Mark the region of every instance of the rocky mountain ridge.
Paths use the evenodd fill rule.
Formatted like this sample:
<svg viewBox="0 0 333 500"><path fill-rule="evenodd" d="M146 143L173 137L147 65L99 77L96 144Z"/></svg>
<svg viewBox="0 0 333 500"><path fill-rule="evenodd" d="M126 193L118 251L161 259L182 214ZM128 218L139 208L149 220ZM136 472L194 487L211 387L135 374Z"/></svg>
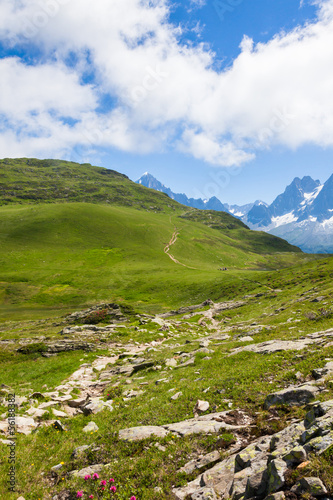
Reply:
<svg viewBox="0 0 333 500"><path fill-rule="evenodd" d="M240 219L253 230L261 230L282 238L306 252L313 253L333 253L333 175L322 185L319 180L314 180L309 176L305 176L301 179L297 176L287 188L269 205L262 201L258 200L253 203L241 206L224 204L215 197L205 201L200 199L196 200L187 198L185 194L177 195L167 188L147 172L137 182L153 189L164 192L173 199L186 205L205 210L225 211Z"/></svg>

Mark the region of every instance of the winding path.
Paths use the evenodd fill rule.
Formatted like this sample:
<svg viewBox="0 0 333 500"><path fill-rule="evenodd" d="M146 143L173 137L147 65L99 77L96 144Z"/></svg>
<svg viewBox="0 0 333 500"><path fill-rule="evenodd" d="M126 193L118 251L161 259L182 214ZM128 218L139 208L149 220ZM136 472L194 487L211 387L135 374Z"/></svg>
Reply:
<svg viewBox="0 0 333 500"><path fill-rule="evenodd" d="M178 233L176 228L168 244L166 245L164 249L164 253L169 256L171 260L175 263L190 269L196 269L196 268L188 266L180 262L171 254L170 253L170 247L175 244L178 238L179 232Z"/></svg>

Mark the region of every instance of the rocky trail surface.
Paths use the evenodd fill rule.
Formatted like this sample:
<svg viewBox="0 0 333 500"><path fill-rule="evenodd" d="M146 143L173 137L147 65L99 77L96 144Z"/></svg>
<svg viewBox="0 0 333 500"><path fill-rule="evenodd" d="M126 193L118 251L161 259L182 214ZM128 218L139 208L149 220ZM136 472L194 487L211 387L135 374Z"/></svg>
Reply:
<svg viewBox="0 0 333 500"><path fill-rule="evenodd" d="M179 235L179 231L178 233L176 228L169 242L165 247L164 249L164 253L169 256L172 261L177 264L190 269L196 269L196 268L188 266L182 263L175 258L170 252L170 247L174 245L177 241Z"/></svg>
<svg viewBox="0 0 333 500"><path fill-rule="evenodd" d="M185 377L187 368L195 366L198 353L207 361L227 342L233 340L243 345L233 347L225 354L228 358L247 352L266 356L283 351L308 352L313 348L326 348L333 345L333 329L319 331L293 339L276 339L256 343L253 337L265 327L259 324L248 322L246 332L232 336L236 330L215 318L222 312L243 307L247 301L215 303L211 301L155 316L141 315L140 322L143 328L149 323L159 327L159 339L147 342L116 342L109 340L113 333L127 327L119 320L120 314L116 307L115 323L106 326L68 324L59 333L62 339L54 341L43 337L22 341L18 351L23 355L35 340L45 342L44 356L53 356L64 351L78 350L87 351L96 349L96 336L105 341L103 345L108 351L109 355L97 356L92 363L84 363L58 386L44 392L34 392L26 396L16 395L17 416L16 423L18 433L29 435L46 426L53 426L61 431L66 430L69 421L82 414L92 418L81 432L91 433L99 431L93 417L101 412L114 412L114 400L105 397L105 387L120 388L123 402L130 402L149 392L151 385L141 375L153 371L161 374L153 384L163 390L163 385L172 379L174 370L182 370ZM254 415L229 403L229 410L211 412L210 403L199 399L193 409L194 417L159 425L144 425L120 428L118 439L125 442L138 442L152 438L161 439L171 435L180 440L192 436L232 434L234 439L226 449L192 457L179 471L192 478L182 487L173 487L172 497L179 500L220 499L245 500L249 499L294 500L305 493L314 498L328 498L327 488L318 477L306 477L291 486L287 479L293 471L303 469L313 454L320 456L333 446L333 400L315 401L327 392L327 381L333 377L333 360L328 359L324 367L313 370L311 379L303 380L265 395L264 410L279 406L307 408L303 418L293 418L284 429L271 435L255 436L256 421ZM103 462L70 471L70 476L84 478L86 474L98 473L111 464ZM8 433L9 423L5 412L0 423L1 443L10 444ZM182 325L188 325L186 342L179 341L179 317ZM199 335L189 320L198 315L197 324L206 329ZM170 398L175 406L183 392L171 392ZM54 475L63 466L59 464L52 467ZM2 392L8 395L12 389L3 385ZM159 354L159 365L154 357ZM80 453L79 448L72 453Z"/></svg>

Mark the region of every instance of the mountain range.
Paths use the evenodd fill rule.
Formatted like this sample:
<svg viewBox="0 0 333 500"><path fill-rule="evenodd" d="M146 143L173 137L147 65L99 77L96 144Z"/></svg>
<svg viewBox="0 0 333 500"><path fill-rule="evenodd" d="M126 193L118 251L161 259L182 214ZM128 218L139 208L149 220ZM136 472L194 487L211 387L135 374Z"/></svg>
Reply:
<svg viewBox="0 0 333 500"><path fill-rule="evenodd" d="M136 182L145 186L165 193L171 198L185 205L206 210L225 211L240 219L252 229L261 230L285 239L290 243L299 247L304 251L310 253L333 253L333 175L323 184L318 180L314 180L309 176L305 176L301 179L297 176L287 188L269 205L261 200L242 206L224 204L215 197L207 200L187 198L186 194L176 194L162 184L150 174L146 173Z"/></svg>
<svg viewBox="0 0 333 500"><path fill-rule="evenodd" d="M247 204L240 206L236 204L230 205L226 203L222 203L216 196L212 197L208 200L189 198L183 193L175 193L159 181L152 175L146 172L135 182L149 188L165 193L172 199L186 206L202 210L208 210L223 211L232 215L238 218L240 218L248 213L254 206L263 204L266 205L263 201L258 200L253 203Z"/></svg>

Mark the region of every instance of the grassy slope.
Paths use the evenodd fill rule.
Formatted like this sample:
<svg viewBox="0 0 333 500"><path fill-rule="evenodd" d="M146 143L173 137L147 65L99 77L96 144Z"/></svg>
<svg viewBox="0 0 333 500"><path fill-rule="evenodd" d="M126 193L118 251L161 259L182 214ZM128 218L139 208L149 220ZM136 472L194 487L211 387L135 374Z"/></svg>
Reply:
<svg viewBox="0 0 333 500"><path fill-rule="evenodd" d="M59 202L82 202L105 203L124 206L135 206L142 209L171 211L179 205L164 194L150 190L132 182L125 176L113 170L93 166L89 164L81 164L57 160L39 160L23 158L24 159L8 159L0 160L0 205L21 203L21 204L46 202L50 203Z"/></svg>
<svg viewBox="0 0 333 500"><path fill-rule="evenodd" d="M249 276L256 270L275 269L310 259L285 241L265 233L251 231L240 221L225 213L190 209L175 202L163 194L133 183L125 176L114 171L92 166L54 160L7 159L0 161L0 273L0 312L8 319L13 313L30 314L30 310L38 311L55 308L70 308L102 301L124 300L152 307L171 307L202 300L210 296L214 299L231 298L237 288L245 285L238 270L245 270ZM184 266L175 264L163 251L176 229L179 234L177 242L169 250ZM230 272L222 274L217 268L227 266Z"/></svg>
<svg viewBox="0 0 333 500"><path fill-rule="evenodd" d="M201 223L162 213L157 214L132 208L82 203L63 204L13 205L0 208L0 308L7 318L15 311L24 308L76 307L84 304L123 299L131 302L170 307L202 300L210 296L214 299L232 298L236 288L242 285L241 275L246 271L246 277L250 278L259 269L273 269L310 259L306 254L287 252L273 252L260 233L254 233L243 227L232 229L213 229ZM179 261L192 269L174 263L164 252L164 247L170 240L176 226L179 233L177 242L169 250ZM228 273L217 270L225 265L229 269ZM283 242L286 249L291 248Z"/></svg>
<svg viewBox="0 0 333 500"><path fill-rule="evenodd" d="M29 436L18 435L17 456L18 493L10 496L6 491L7 447L0 444L0 468L4 471L0 478L0 499L16 500L20 493L26 500L51 499L57 489L70 488L75 491L85 489L84 480L72 480L66 473L72 469L99 462L111 463L111 475L115 478L120 491L119 499L128 500L134 492L139 500L156 500L155 486L162 486L163 492L157 498L171 500L171 486L184 484L185 476L176 471L192 458L219 448L218 440L220 436L197 436L179 439L150 439L142 443L126 444L117 439L117 431L128 426L143 425L159 425L192 417L196 399L204 399L210 403L210 411L217 406L218 410L228 409L228 403L233 402L233 408L241 408L256 418L255 435L273 433L287 425L287 421L304 416L305 410L298 408L276 410L281 420L268 421L272 415L262 409L265 396L270 392L297 382L296 373L300 371L305 379L314 368L322 367L333 354L333 345L314 346L303 353L289 351L266 355L244 352L228 358L229 349L245 344L237 342L237 335L253 335L256 343L278 338L298 338L312 332L332 327L332 316L315 321L309 320L304 313L312 311L320 315L320 309L329 307L332 294L333 259L326 258L316 262L309 262L302 267L261 274L261 282L254 291L262 291L262 297L251 296L244 307L223 313L214 319L221 320L220 328L231 327L230 339L222 344L217 342L210 345L214 352L209 360L204 359L205 353L196 354L195 366L186 369L163 372L143 372L131 378L132 382L129 386L125 377L114 377L106 393L111 391L115 409L112 413L105 411L93 417L81 415L65 421L69 431L61 434L51 427L45 428ZM54 358L46 359L36 355L20 355L16 353L17 343L6 347L0 358L3 368L1 381L15 388L20 395L45 390L44 383L52 390L84 362L90 362L103 351L92 353L63 353ZM174 356L178 350L190 352L199 347L198 337L207 335L207 327L199 326L196 317L189 321L177 317L177 328L163 334L168 338L158 352L153 351L144 355L164 367L165 360ZM58 339L61 327L46 322L14 322L3 326L4 338L17 338L44 334ZM137 319L133 319L132 324L113 335L110 341L126 344L131 339L140 343L161 339L158 325L149 322L142 328ZM311 457L309 466L303 475L317 475L323 478L327 486L333 487L333 467ZM78 446L94 443L101 447L99 453L84 455L80 461L73 462L71 452ZM64 466L58 486L51 486L48 475L51 467L63 461ZM142 376L149 385L143 386L144 394L128 401L123 401L123 392L128 389L141 390ZM91 420L95 421L100 429L98 433L84 434L81 429ZM321 400L333 398L333 382L327 385L329 391L318 396ZM170 400L170 394L182 391L182 396L176 401ZM252 322L264 326L260 333L252 333L256 328ZM165 451L158 450L153 444L157 441L164 445ZM320 303L312 303L313 297L325 296ZM163 384L156 384L157 380L167 376L169 380ZM243 297L241 290L235 290L235 300ZM282 291L275 293L270 291L270 287L279 287ZM27 406L18 411L23 414ZM128 488L122 496L121 489ZM112 387L117 380L119 387Z"/></svg>

